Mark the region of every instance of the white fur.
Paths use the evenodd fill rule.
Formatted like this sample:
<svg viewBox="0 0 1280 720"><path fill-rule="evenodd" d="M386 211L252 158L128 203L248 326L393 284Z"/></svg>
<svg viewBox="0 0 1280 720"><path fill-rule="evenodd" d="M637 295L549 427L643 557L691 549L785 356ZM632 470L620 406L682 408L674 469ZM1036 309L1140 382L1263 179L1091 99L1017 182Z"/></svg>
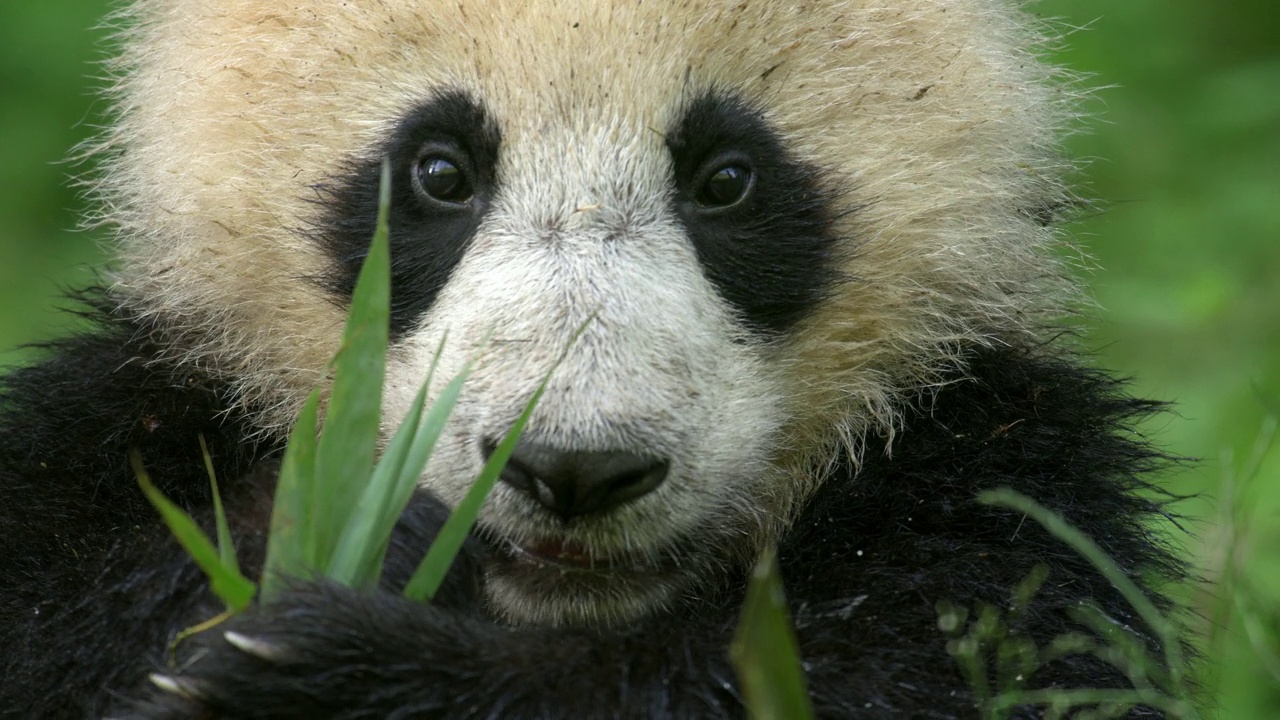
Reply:
<svg viewBox="0 0 1280 720"><path fill-rule="evenodd" d="M627 450L670 461L670 473L658 490L605 516L579 518L566 526L516 491L500 485L481 515L482 524L519 544L547 536L574 539L602 558L622 554L657 557L676 539L694 536L734 515L732 507L757 505L773 442L782 424L780 377L705 278L689 239L668 208L670 159L661 137L640 127L615 127L615 139L577 138L573 128L553 126L535 136L512 133L505 138L498 185L502 190L470 249L418 330L395 349L386 404L389 419L403 417L441 341L446 341L437 378L442 385L472 358L483 357L467 385L423 483L451 504L461 500L482 465L481 441L503 436L558 356L569 348L524 434L542 443L571 450ZM572 617L582 598L565 598L560 610L544 595L528 599L514 583L498 574L491 578L504 610L521 620ZM561 147L582 148L567 157ZM586 328L570 349L575 331Z"/></svg>

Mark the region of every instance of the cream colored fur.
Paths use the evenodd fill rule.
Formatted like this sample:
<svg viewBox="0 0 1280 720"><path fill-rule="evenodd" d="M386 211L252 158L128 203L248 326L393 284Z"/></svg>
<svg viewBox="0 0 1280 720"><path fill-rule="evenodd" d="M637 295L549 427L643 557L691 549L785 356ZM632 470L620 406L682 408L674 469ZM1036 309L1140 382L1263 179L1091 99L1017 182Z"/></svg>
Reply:
<svg viewBox="0 0 1280 720"><path fill-rule="evenodd" d="M166 327L172 353L229 379L268 434L286 429L310 388L323 380L344 319L341 308L306 278L322 274L327 260L304 232L319 218L313 187L333 177L343 160L368 156L403 113L441 86L462 88L483 99L504 133L500 174L521 192L486 223L478 243L553 223L597 233L626 202L592 181L592 172L619 168L660 186L665 133L686 103L707 88L731 89L759 106L799 158L825 169L840 193L843 270L850 280L783 342L725 358L727 370L693 379L722 394L726 408L746 397L768 398L770 412L743 410L744 435L708 435L719 442L762 441L746 466L769 484L751 486L757 513L783 519L811 487L812 467L871 432L894 433L906 394L936 383L962 344L1029 344L1069 293L1052 250L1056 237L1029 214L1062 198L1054 142L1072 99L1028 50L1037 40L1026 17L1006 0L852 0L841 2L550 2L395 0L284 2L277 0L138 0L127 13L115 98L120 120L103 140L102 220L118 227L122 260L116 285L122 301ZM707 320L678 361L733 345L734 320L705 283L693 276L677 280ZM446 289L440 304L455 310L393 349L392 380L405 387L421 370L421 358L445 324L461 322L469 305ZM521 357L521 381L497 394L517 403L575 321L564 317L539 352ZM670 309L680 298L620 291L593 301L632 297L630 308ZM477 289L507 266L470 259L458 269ZM678 257L678 235L656 215L636 224L665 238ZM568 178L550 189L527 172L534 165ZM403 411L405 388L389 389L388 421ZM543 415L547 427L573 415L551 400ZM659 507L639 504L633 529ZM644 395L621 392L619 403L643 403ZM455 499L457 488L443 481L435 489ZM513 327L525 336L538 329L527 321ZM674 494L661 501L672 507L690 500ZM493 522L519 525L511 510ZM452 364L472 349L463 339ZM720 503L747 505L745 493Z"/></svg>

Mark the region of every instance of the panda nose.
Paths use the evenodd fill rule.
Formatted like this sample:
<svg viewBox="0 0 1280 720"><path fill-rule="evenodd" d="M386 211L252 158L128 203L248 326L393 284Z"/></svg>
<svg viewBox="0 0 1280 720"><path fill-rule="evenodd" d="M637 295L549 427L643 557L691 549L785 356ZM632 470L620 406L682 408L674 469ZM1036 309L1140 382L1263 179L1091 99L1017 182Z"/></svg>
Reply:
<svg viewBox="0 0 1280 720"><path fill-rule="evenodd" d="M669 467L668 462L623 451L568 451L520 440L500 477L503 482L531 498L566 521L573 517L608 510L640 497L654 490L665 480ZM496 447L496 443L486 442L483 447L486 460Z"/></svg>

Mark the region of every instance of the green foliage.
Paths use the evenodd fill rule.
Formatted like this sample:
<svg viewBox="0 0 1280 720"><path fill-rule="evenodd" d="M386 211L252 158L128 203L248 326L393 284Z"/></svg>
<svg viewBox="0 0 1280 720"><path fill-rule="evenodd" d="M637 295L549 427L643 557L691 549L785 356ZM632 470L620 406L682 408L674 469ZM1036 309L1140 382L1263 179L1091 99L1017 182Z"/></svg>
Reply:
<svg viewBox="0 0 1280 720"><path fill-rule="evenodd" d="M1132 579L1089 537L1072 526L1059 515L1045 508L1029 498L1007 488L981 493L978 499L981 503L1006 507L1024 513L1040 524L1054 536L1074 549L1093 565L1124 597L1144 621L1156 634L1165 653L1165 663L1170 675L1169 686L1180 699L1188 699L1185 684L1185 669L1178 625L1164 616Z"/></svg>
<svg viewBox="0 0 1280 720"><path fill-rule="evenodd" d="M1016 631L1033 596L1048 577L1048 571L1040 565L1013 591L1008 612L983 604L971 610L945 600L938 602L939 628L950 637L947 648L968 681L984 720L1004 720L1019 706L1031 705L1043 708L1049 720L1070 717L1079 720L1099 720L1122 717L1138 704L1160 709L1172 720L1196 720L1200 717L1187 678L1179 630L1097 544L1058 515L1026 497L1006 488L980 494L979 502L1006 507L1024 513L1083 556L1114 585L1157 636L1164 654L1162 661L1152 657L1142 638L1089 603L1071 609L1072 618L1091 633L1078 632L1061 635L1043 648ZM1027 690L1027 682L1037 669L1060 658L1079 654L1092 654L1121 670L1133 685L1131 689L1082 688Z"/></svg>
<svg viewBox="0 0 1280 720"><path fill-rule="evenodd" d="M492 489L511 455L525 426L537 403L544 393L551 376L591 322L596 318L592 315L574 333L525 406L521 414L493 451L469 491L453 511L405 588L404 594L411 599L427 601L433 598L458 552L474 525L484 501ZM459 387L452 391L455 397L467 370L454 381ZM450 388L446 388L437 406L450 394ZM441 417L438 422L442 425L445 418Z"/></svg>
<svg viewBox="0 0 1280 720"><path fill-rule="evenodd" d="M389 206L389 169L383 167L378 226L355 289L342 346L334 362L334 380L323 431L318 433L319 393L314 391L305 403L285 451L275 495L262 584L263 602L276 597L290 578L325 577L357 589L376 586L393 529L427 463L470 370L469 364L444 389L424 416L425 398L443 348L443 341L423 386L378 462L374 464L381 419L381 394L388 340L390 285L387 215ZM240 575L208 452L201 440L213 490L219 552L190 517L153 487L134 454L139 483L185 547L210 578L213 589L233 610L244 610L254 595L255 585ZM515 426L503 440L504 454L495 453L465 502L451 516L439 539L431 546L407 593L429 600L471 528L486 494L491 489L546 383L546 377Z"/></svg>
<svg viewBox="0 0 1280 720"><path fill-rule="evenodd" d="M254 583L243 576L235 566L234 557L231 564L225 563L219 551L187 513L164 496L153 484L143 466L140 454L136 450L130 453L130 461L142 491L156 508L179 542L188 552L201 570L209 577L212 591L231 609L239 611L247 607L254 597L256 590ZM219 523L223 524L226 518L220 518Z"/></svg>
<svg viewBox="0 0 1280 720"><path fill-rule="evenodd" d="M342 345L334 361L334 378L322 435L314 433L318 403L314 394L308 401L288 445L278 482L268 547L264 595L269 601L285 578L323 575L353 587L369 587L381 574L381 555L375 548L386 543L398 512L386 524L388 496L403 470L407 444L415 435L422 403L417 403L375 470L390 311L389 244L387 222L390 181L388 168L383 167L377 228L355 288ZM382 528L375 527L375 518L384 522Z"/></svg>
<svg viewBox="0 0 1280 720"><path fill-rule="evenodd" d="M801 668L798 644L787 610L783 587L774 549L769 547L760 557L752 573L741 617L730 650L730 656L744 693L749 716L754 720L802 720L813 717L804 674Z"/></svg>
<svg viewBox="0 0 1280 720"><path fill-rule="evenodd" d="M513 427L507 432L487 461L477 479L463 499L453 511L404 589L404 594L411 599L428 601L433 598L458 552L474 525L484 500L488 495L506 464L533 409L545 389L547 381L545 377Z"/></svg>
<svg viewBox="0 0 1280 720"><path fill-rule="evenodd" d="M390 167L384 162L380 184L379 209L375 234L354 290L342 344L333 363L335 371L322 434L317 443L314 485L311 490L310 525L303 527L302 536L314 554L315 568L328 568L342 533L356 507L361 488L360 479L370 477L376 455L381 415L381 403L390 317L390 260L387 218L389 207ZM416 425L416 416L409 421Z"/></svg>
<svg viewBox="0 0 1280 720"><path fill-rule="evenodd" d="M411 496L419 476L412 473L407 458L413 446L435 441L434 436L423 441L418 433L425 401L425 383L411 405L407 416L390 443L381 461L376 467L347 523L343 526L335 546L335 551L328 564L328 577L352 587L368 587L376 585L391 536L385 530L394 526L399 511L404 508ZM421 456L428 457L429 451Z"/></svg>
<svg viewBox="0 0 1280 720"><path fill-rule="evenodd" d="M234 573L239 574L239 569L234 542L230 532L229 524L222 503L216 475L211 456L204 435L200 434L198 439L207 475L210 481L212 499L214 506L218 549L220 563Z"/></svg>
<svg viewBox="0 0 1280 720"><path fill-rule="evenodd" d="M315 462L319 396L318 391L313 391L308 398L293 429L283 457L274 499L262 582L264 599L275 597L289 578L307 577L319 564L313 550L307 546L306 539L310 537L312 522L310 508L314 492Z"/></svg>
<svg viewBox="0 0 1280 720"><path fill-rule="evenodd" d="M1275 489L1267 486L1260 473L1276 443L1280 414L1280 405L1274 397L1263 395L1259 398L1269 413L1255 439L1253 447L1239 467L1229 451L1224 459L1217 537L1212 545L1208 572L1217 585L1208 597L1208 646L1213 656L1224 659L1212 678L1231 702L1223 709L1234 717L1274 717L1273 709L1280 708L1280 575L1274 572L1276 558L1280 558L1280 533L1273 515L1260 523L1258 510L1259 500ZM1257 565L1270 566L1271 572L1256 572Z"/></svg>

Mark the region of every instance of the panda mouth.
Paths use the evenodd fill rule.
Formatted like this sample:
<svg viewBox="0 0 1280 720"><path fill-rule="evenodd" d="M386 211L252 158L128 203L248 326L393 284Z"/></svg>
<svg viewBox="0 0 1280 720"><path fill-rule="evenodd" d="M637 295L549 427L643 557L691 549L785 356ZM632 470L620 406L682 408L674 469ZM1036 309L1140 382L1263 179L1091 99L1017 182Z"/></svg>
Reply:
<svg viewBox="0 0 1280 720"><path fill-rule="evenodd" d="M613 558L595 556L583 543L562 539L543 539L524 545L510 543L509 547L512 555L516 560L560 567L577 570L611 569L616 564Z"/></svg>
<svg viewBox="0 0 1280 720"><path fill-rule="evenodd" d="M644 555L625 553L604 554L595 552L584 543L566 538L546 537L522 543L507 539L492 541L488 544L508 564L529 569L547 568L563 572L591 574L616 573L660 573L669 569L667 560L656 560L648 554Z"/></svg>
<svg viewBox="0 0 1280 720"><path fill-rule="evenodd" d="M593 552L587 545L570 539L558 538L544 538L525 544L508 542L506 555L509 560L528 566L550 567L563 571L594 573L614 572L645 573L661 572L667 569L665 562L655 561L652 557L635 554L601 554Z"/></svg>

